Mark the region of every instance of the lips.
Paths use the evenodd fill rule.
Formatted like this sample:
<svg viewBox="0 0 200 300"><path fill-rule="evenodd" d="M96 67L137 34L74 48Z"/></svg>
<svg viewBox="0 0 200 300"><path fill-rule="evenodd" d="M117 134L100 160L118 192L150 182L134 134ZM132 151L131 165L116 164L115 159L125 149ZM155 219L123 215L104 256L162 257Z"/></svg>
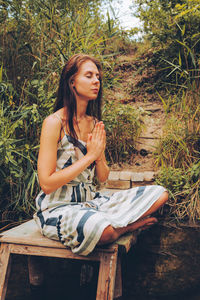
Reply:
<svg viewBox="0 0 200 300"><path fill-rule="evenodd" d="M95 93L98 93L99 90L97 89L93 89L91 90Z"/></svg>

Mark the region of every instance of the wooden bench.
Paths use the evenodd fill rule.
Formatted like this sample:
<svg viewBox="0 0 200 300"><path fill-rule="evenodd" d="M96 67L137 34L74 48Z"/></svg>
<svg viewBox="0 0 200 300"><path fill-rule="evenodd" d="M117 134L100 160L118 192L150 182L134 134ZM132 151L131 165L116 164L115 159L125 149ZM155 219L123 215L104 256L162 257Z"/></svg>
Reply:
<svg viewBox="0 0 200 300"><path fill-rule="evenodd" d="M31 220L4 232L0 236L1 247L0 258L0 300L4 300L5 299L11 264L11 254L16 254L27 255L30 257L34 256L58 257L56 258L76 259L86 261L97 261L100 263L99 268L96 299L101 300L112 300L113 298L121 296L122 292L121 267L120 253L128 252L131 247L136 241L136 234L128 234L122 237L116 242L104 247L96 247L94 251L88 256L80 256L72 253L70 249L67 248L59 242L51 240L41 235L34 220Z"/></svg>

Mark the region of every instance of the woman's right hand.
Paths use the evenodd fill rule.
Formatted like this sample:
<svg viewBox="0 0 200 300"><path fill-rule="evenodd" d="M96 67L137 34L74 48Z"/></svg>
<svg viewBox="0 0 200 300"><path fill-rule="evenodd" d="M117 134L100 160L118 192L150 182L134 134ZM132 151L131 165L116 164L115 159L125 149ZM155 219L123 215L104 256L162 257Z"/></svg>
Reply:
<svg viewBox="0 0 200 300"><path fill-rule="evenodd" d="M90 134L88 134L87 147L87 153L94 161L101 156L105 149L106 139L106 134L104 129L104 125L102 121L96 123L95 127L92 133Z"/></svg>

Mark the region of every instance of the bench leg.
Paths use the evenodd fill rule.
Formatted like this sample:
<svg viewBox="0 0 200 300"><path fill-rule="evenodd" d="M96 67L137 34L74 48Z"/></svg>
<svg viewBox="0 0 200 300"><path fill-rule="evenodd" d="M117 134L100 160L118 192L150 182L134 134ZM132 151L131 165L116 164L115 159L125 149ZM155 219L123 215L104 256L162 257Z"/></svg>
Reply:
<svg viewBox="0 0 200 300"><path fill-rule="evenodd" d="M30 284L34 286L39 286L43 284L44 280L44 274L43 259L45 258L38 256L30 256L29 254L28 258L28 262L29 280Z"/></svg>
<svg viewBox="0 0 200 300"><path fill-rule="evenodd" d="M1 245L0 256L0 300L4 300L6 295L8 280L10 272L11 262L11 256L10 249L10 245L2 243Z"/></svg>
<svg viewBox="0 0 200 300"><path fill-rule="evenodd" d="M116 277L115 282L114 297L115 298L121 297L122 295L122 276L121 265L121 261L120 257L118 257L117 264Z"/></svg>
<svg viewBox="0 0 200 300"><path fill-rule="evenodd" d="M97 291L96 300L112 300L114 295L114 291L115 279L117 262L118 252L118 248L117 246L115 252L111 253L102 253L101 256L100 263L98 280Z"/></svg>

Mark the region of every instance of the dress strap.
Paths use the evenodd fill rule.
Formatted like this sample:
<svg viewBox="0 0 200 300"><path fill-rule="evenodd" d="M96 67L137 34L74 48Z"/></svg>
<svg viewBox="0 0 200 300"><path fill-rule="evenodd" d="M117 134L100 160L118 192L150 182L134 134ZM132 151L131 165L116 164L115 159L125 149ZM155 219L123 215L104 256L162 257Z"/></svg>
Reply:
<svg viewBox="0 0 200 300"><path fill-rule="evenodd" d="M63 126L63 122L61 118L58 114L55 113L55 115L60 122L61 122L61 126L65 134L66 135L67 135L64 127Z"/></svg>

